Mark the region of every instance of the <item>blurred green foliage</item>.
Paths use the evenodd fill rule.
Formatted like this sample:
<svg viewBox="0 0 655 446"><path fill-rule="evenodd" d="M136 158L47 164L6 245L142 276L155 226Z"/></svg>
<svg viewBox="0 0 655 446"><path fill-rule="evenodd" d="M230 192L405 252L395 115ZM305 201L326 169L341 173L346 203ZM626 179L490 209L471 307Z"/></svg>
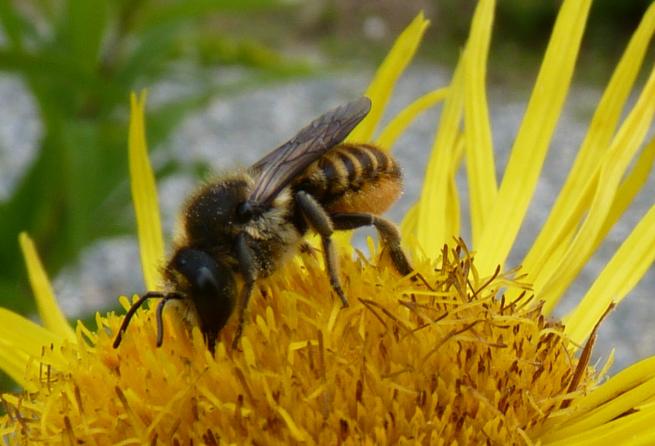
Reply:
<svg viewBox="0 0 655 446"><path fill-rule="evenodd" d="M538 66L550 34L562 1L556 0L527 1L523 0L499 0L497 6L494 26L493 55L490 61L490 68L495 79L503 78L511 82L532 79L532 76L526 76L526 70L532 70ZM589 15L578 66L578 72L585 81L604 83L627 43L652 0L594 0ZM470 15L459 14L457 19L449 22L444 26L453 28L460 42L466 37ZM456 4L461 6L461 0L443 0L454 9ZM471 0L471 11L476 3ZM501 76L494 75L501 72Z"/></svg>
<svg viewBox="0 0 655 446"><path fill-rule="evenodd" d="M0 305L25 314L31 312L34 305L24 279L24 268L17 242L17 234L25 229L34 237L49 273L53 275L63 266L73 260L83 247L100 238L134 231L126 176L127 105L130 91L152 86L176 76L175 67L184 66L184 92L148 110L148 136L151 147L156 147L188 113L203 105L210 97L259 82L304 72L304 66L290 63L274 51L257 41L224 35L211 22L221 17L285 8L274 0L10 0L0 0L0 25L5 38L0 45L0 70L19 77L33 97L44 132L36 156L9 198L0 204ZM202 64L236 64L249 68L242 81L222 87L203 70Z"/></svg>
<svg viewBox="0 0 655 446"><path fill-rule="evenodd" d="M303 32L321 43L321 48L341 61L345 58L380 60L395 37L419 10L424 10L431 22L421 46L419 57L431 62L454 67L468 34L473 12L479 0L315 0L321 7L313 6L309 22L303 25ZM531 82L542 57L562 0L497 0L496 4L492 47L488 73L491 82L506 82L514 87ZM586 82L604 83L630 37L652 0L593 0L577 69Z"/></svg>
<svg viewBox="0 0 655 446"><path fill-rule="evenodd" d="M503 38L520 40L526 44L542 42L550 33L551 28L561 4L560 0L533 1L517 0L503 0L498 2L496 26L503 29ZM588 21L587 38L598 44L608 44L617 37L631 34L647 8L651 4L651 0L626 0L622 1L610 0L594 0Z"/></svg>

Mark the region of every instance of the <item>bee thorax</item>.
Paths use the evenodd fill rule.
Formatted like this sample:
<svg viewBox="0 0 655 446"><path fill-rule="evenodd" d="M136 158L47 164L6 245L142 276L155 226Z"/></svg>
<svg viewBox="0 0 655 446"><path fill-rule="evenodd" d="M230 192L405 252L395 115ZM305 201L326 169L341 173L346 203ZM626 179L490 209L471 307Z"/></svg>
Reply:
<svg viewBox="0 0 655 446"><path fill-rule="evenodd" d="M266 276L272 273L278 265L284 262L290 253L294 252L297 245L301 239L301 235L291 220L292 205L289 191L285 190L276 199L271 207L243 226L251 241L250 244L258 264L258 268L260 276Z"/></svg>

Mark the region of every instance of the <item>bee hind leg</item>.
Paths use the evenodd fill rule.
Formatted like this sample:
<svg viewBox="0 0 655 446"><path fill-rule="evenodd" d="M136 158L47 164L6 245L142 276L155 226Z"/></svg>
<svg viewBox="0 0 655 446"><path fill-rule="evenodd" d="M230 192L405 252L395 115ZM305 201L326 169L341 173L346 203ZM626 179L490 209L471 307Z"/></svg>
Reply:
<svg viewBox="0 0 655 446"><path fill-rule="evenodd" d="M400 245L400 235L395 225L387 220L369 213L333 213L331 217L335 230L349 230L356 229L363 226L374 226L379 234L385 246L389 251L390 257L397 272L404 276L413 273L414 271Z"/></svg>
<svg viewBox="0 0 655 446"><path fill-rule="evenodd" d="M391 262L398 273L404 276L412 274L411 280L414 282L419 280L430 290L434 291L428 282L422 274L414 269L412 266L400 245L400 234L394 224L387 220L376 215L363 212L336 212L330 215L335 229L343 231L360 228L363 226L374 226L380 236L384 245L389 251Z"/></svg>
<svg viewBox="0 0 655 446"><path fill-rule="evenodd" d="M389 251L390 257L395 268L398 273L404 276L414 273L410 280L414 281L419 280L429 289L434 290L422 274L414 270L401 247L401 241L399 232L394 224L385 219L370 213L335 213L330 215L331 219L336 230L349 230L356 229L363 226L374 226L378 232L384 245Z"/></svg>
<svg viewBox="0 0 655 446"><path fill-rule="evenodd" d="M314 230L319 234L321 238L325 262L331 286L339 297L342 303L342 307L347 307L349 303L342 288L338 275L338 264L335 250L331 238L334 228L330 217L323 207L309 194L303 191L296 192L296 201L300 208L302 213L310 226Z"/></svg>

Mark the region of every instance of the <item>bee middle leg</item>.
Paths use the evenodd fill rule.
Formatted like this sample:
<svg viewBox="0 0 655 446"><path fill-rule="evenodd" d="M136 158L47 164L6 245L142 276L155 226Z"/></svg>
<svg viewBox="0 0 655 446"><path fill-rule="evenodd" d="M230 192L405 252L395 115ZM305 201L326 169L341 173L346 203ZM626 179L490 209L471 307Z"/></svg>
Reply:
<svg viewBox="0 0 655 446"><path fill-rule="evenodd" d="M321 238L325 262L331 286L340 298L343 307L347 307L349 304L341 285L338 275L337 261L336 254L331 238L334 228L330 217L324 208L309 194L303 191L298 191L295 196L301 211L311 228L317 232Z"/></svg>
<svg viewBox="0 0 655 446"><path fill-rule="evenodd" d="M400 234L394 224L378 216L368 213L335 213L330 215L334 228L338 230L350 230L359 228L363 226L374 226L382 239L382 241L389 251L390 257L397 272L404 276L414 272L414 271L400 245Z"/></svg>

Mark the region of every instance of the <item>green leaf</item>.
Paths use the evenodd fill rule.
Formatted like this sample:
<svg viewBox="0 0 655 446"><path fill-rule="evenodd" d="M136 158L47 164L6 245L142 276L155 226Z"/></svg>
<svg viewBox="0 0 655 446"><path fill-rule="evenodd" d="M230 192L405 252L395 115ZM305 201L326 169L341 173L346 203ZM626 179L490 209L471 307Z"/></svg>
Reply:
<svg viewBox="0 0 655 446"><path fill-rule="evenodd" d="M143 82L158 78L172 55L173 42L180 34L182 23L172 23L149 29L139 34L135 47L125 59L121 66L117 67L115 75L117 80L122 84L135 86L137 81Z"/></svg>
<svg viewBox="0 0 655 446"><path fill-rule="evenodd" d="M104 96L115 98L117 93L116 86L98 77L93 73L88 73L79 69L79 65L69 58L58 55L48 54L47 52L30 54L21 51L8 49L0 49L0 71L10 71L34 80L42 86L47 85L56 85L58 89L64 89L63 93L68 96L74 91L84 90L89 91L95 91Z"/></svg>
<svg viewBox="0 0 655 446"><path fill-rule="evenodd" d="M18 49L22 48L23 30L25 28L26 24L13 7L12 3L8 1L0 1L0 22L7 39L11 46Z"/></svg>
<svg viewBox="0 0 655 446"><path fill-rule="evenodd" d="M99 60L100 48L107 27L109 10L107 0L68 0L62 17L58 27L58 34L56 41L70 51L71 58L88 71L93 70Z"/></svg>
<svg viewBox="0 0 655 446"><path fill-rule="evenodd" d="M264 10L282 5L282 2L278 0L188 0L186 1L178 1L168 5L163 5L157 2L157 8L152 8L144 13L139 25L140 28L146 28L160 26L164 24L176 23L181 21L205 16L210 13L240 13L249 11Z"/></svg>

